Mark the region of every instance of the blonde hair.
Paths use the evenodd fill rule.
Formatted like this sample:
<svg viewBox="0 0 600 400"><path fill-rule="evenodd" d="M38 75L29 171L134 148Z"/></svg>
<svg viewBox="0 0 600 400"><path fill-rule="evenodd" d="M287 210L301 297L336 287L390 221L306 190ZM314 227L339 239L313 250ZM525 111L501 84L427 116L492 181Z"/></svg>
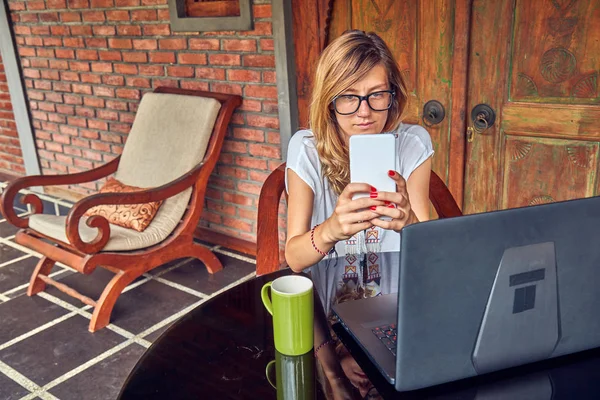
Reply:
<svg viewBox="0 0 600 400"><path fill-rule="evenodd" d="M353 30L345 32L329 44L320 56L315 76L309 113L310 127L314 135L323 173L333 190L339 195L349 182L349 165L348 152L342 140L332 105L333 99L367 75L371 69L380 64L386 69L390 87L396 94L393 100L383 132L394 131L401 122L408 98L408 93L397 64L390 50L383 40L376 33Z"/></svg>

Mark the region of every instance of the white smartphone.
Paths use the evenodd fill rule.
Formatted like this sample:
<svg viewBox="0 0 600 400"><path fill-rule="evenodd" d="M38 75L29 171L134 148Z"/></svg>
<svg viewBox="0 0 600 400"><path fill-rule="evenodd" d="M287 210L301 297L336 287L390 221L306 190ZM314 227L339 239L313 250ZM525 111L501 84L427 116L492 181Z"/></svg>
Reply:
<svg viewBox="0 0 600 400"><path fill-rule="evenodd" d="M367 183L374 187L379 191L396 192L396 182L389 177L388 171L391 170L397 171L395 134L382 133L380 134L375 134L355 135L351 136L349 141L350 177L350 182ZM352 198L368 197L371 193L358 193Z"/></svg>

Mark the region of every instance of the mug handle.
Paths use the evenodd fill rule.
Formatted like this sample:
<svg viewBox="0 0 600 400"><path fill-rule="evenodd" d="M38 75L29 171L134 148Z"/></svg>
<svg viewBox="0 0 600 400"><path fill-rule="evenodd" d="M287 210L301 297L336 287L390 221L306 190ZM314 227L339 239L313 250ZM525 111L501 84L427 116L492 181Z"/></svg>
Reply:
<svg viewBox="0 0 600 400"><path fill-rule="evenodd" d="M272 283L273 282L268 282L262 287L261 294L262 301L265 307L270 314L273 315L272 309L272 305L271 300L269 296L269 288L271 287Z"/></svg>
<svg viewBox="0 0 600 400"><path fill-rule="evenodd" d="M271 360L267 365L265 369L265 375L270 385L275 389L277 389L275 384L271 381L270 374L270 370L273 365L275 365L276 361L277 360Z"/></svg>

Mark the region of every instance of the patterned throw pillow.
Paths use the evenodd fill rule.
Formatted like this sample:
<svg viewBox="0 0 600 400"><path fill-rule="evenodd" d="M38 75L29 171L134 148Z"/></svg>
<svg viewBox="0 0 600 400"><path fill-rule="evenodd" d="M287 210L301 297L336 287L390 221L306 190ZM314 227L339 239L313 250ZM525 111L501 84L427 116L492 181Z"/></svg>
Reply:
<svg viewBox="0 0 600 400"><path fill-rule="evenodd" d="M85 215L90 216L98 215L107 218L109 223L142 232L146 229L156 214L163 201L136 204L102 205L93 207L86 211ZM100 190L100 193L117 193L141 191L145 189L132 186L126 185L111 176Z"/></svg>

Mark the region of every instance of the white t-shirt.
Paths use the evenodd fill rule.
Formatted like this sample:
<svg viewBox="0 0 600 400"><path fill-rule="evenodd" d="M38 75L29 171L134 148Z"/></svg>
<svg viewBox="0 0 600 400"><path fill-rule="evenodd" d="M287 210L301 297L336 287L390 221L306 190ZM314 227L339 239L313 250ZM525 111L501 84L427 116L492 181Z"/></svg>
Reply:
<svg viewBox="0 0 600 400"><path fill-rule="evenodd" d="M287 156L285 185L288 192L287 170L291 169L311 188L314 194L312 219L311 226L324 222L334 211L338 197L330 187L328 181L322 175L322 170L312 131L308 130L301 130L294 134L289 143ZM431 139L428 133L422 126L401 124L396 131L396 148L398 171L407 181L415 169L419 166L433 154L433 149ZM381 245L381 252L400 251L400 236L397 232L390 230L385 232ZM335 245L337 254L341 256L345 254L345 242L339 242Z"/></svg>

